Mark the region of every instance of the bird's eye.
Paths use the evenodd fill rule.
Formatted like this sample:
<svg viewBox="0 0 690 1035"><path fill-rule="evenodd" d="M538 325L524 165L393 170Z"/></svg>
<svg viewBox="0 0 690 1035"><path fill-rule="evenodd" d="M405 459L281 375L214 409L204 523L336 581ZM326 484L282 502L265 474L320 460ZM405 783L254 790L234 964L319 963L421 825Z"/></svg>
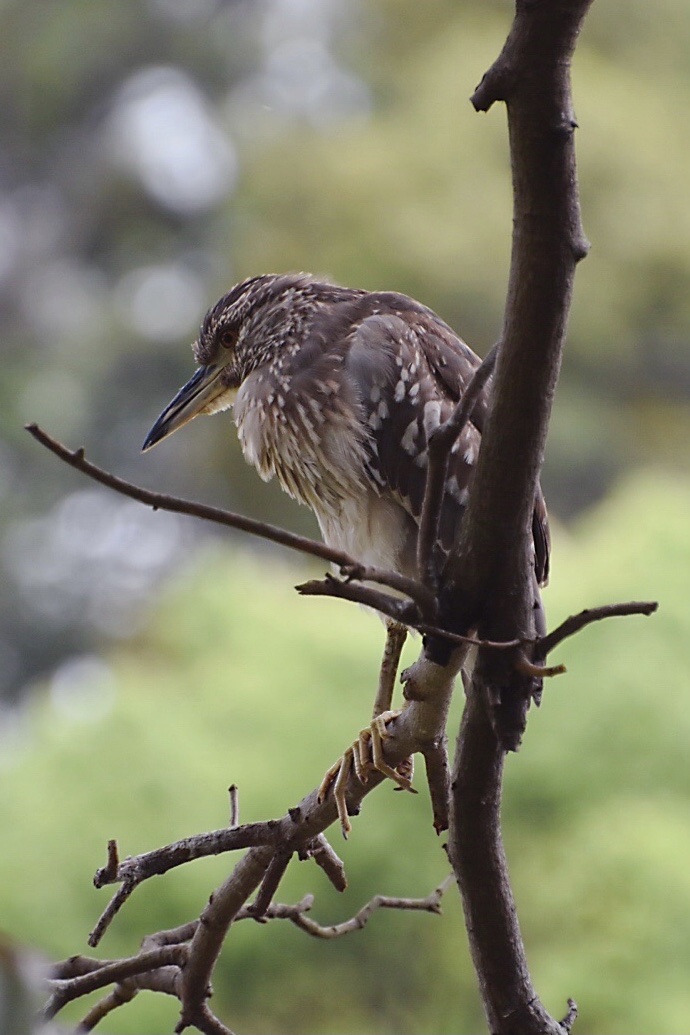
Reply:
<svg viewBox="0 0 690 1035"><path fill-rule="evenodd" d="M225 348L230 348L234 346L238 337L234 330L229 329L224 331L220 334L219 338L221 345Z"/></svg>

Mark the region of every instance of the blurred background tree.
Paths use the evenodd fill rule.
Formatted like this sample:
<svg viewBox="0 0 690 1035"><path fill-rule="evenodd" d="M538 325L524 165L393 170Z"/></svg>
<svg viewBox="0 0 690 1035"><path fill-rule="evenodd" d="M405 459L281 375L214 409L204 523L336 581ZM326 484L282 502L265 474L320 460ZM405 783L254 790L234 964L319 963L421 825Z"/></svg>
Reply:
<svg viewBox="0 0 690 1035"><path fill-rule="evenodd" d="M510 241L510 186L504 121L497 112L477 117L466 100L502 43L512 10L507 0L144 0L124 5L114 0L4 0L0 49L0 311L3 363L0 458L0 630L2 882L0 925L57 955L75 952L101 904L87 889L105 839L127 828L129 851L222 821L213 800L226 779L241 779L260 816L276 814L292 801L269 795L275 779L238 750L237 739L255 741L255 760L277 749L262 741L263 724L284 709L295 737L275 759L282 775L302 756L301 733L316 705L352 708L329 727L328 751L291 771L290 797L304 790L362 719L381 631L367 616L352 616L352 639L341 640L341 604L293 602L286 589L305 568L253 567L232 553L208 564L207 552L222 549L216 533L171 515L155 514L91 486L40 452L21 427L32 419L125 477L311 531L311 518L243 465L229 416L206 421L142 458L138 448L154 417L192 370L189 343L208 304L238 279L257 272L303 267L356 287L402 289L433 307L483 355L500 332ZM579 271L570 334L543 481L557 527L552 618L614 596L618 578L629 595L659 597L663 611L641 630L590 632L572 652L573 686L549 688L551 733L536 729L512 771L508 805L525 900L535 899L527 929L556 995L591 996L587 1031L679 1031L688 1015L689 886L680 866L690 791L680 736L687 726L686 595L690 412L690 212L687 201L690 10L679 0L610 0L593 6L575 65L582 201L593 252ZM382 920L379 930L334 949L333 995L311 1014L315 962L295 974L295 934L252 931L228 968L228 1000L246 996L243 1030L475 1030L480 1022L468 964L467 1012L461 1016L441 963L443 940L436 919ZM369 832L355 882L359 890L424 894L439 875L438 845L431 841L429 863L402 860L399 889L387 883L388 842ZM277 653L260 675L236 653L251 636L243 616L254 613L263 642L285 608L304 614L303 659ZM184 918L185 877L155 887L156 899L121 937ZM188 774L178 773L171 795L165 745L191 730L195 710L199 730ZM49 836L72 840L38 899L27 875L46 872L41 850ZM153 618L153 594L173 576L182 581ZM108 777L123 763L132 782L124 800ZM376 802L391 825L390 795Z"/></svg>

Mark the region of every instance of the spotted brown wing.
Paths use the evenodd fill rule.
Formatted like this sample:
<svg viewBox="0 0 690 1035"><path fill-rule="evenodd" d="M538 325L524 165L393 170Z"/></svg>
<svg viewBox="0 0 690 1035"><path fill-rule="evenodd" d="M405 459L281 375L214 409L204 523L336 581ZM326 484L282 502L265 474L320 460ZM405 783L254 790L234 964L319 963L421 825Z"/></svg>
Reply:
<svg viewBox="0 0 690 1035"><path fill-rule="evenodd" d="M372 439L367 461L369 475L381 493L392 493L417 523L420 519L424 496L427 465L427 444L430 433L451 414L481 361L471 349L434 313L417 304L404 309L395 303L389 307L379 304L379 311L363 319L352 336L346 362L357 383L367 425ZM481 439L481 429L489 408L491 381L483 387L472 415L452 449L440 519L439 547L444 554L451 549L467 500ZM541 489L534 504L533 531L536 576L542 584L548 575L549 542L548 521Z"/></svg>

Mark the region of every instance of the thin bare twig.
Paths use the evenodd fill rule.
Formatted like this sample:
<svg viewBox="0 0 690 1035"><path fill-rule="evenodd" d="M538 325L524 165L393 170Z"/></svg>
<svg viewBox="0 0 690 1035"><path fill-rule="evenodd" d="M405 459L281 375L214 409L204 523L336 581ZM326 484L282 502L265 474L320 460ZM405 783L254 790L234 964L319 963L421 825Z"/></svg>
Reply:
<svg viewBox="0 0 690 1035"><path fill-rule="evenodd" d="M104 871L114 879L117 874L119 866L119 854L117 842L114 838L108 841L107 848L107 862Z"/></svg>
<svg viewBox="0 0 690 1035"><path fill-rule="evenodd" d="M375 609L398 623L415 627L421 616L413 603L384 593L369 586L352 583L348 581L341 581L328 573L323 580L310 580L294 587L300 595L311 596L327 596L366 605Z"/></svg>
<svg viewBox="0 0 690 1035"><path fill-rule="evenodd" d="M434 830L439 834L448 828L448 806L451 780L446 738L444 737L423 752L432 809Z"/></svg>
<svg viewBox="0 0 690 1035"><path fill-rule="evenodd" d="M490 649L505 650L519 646L528 641L517 639L505 641L482 640L475 637L458 634L421 620L411 604L365 586L354 585L339 580L331 575L327 575L323 580L311 580L295 587L298 593L309 596L325 596L352 601L372 607L388 617L425 635L439 636L459 645L468 645Z"/></svg>
<svg viewBox="0 0 690 1035"><path fill-rule="evenodd" d="M441 899L450 886L454 883L453 875L449 875L438 887L426 897L417 899L376 895L351 918L339 924L324 926L305 916L303 911L296 907L287 907L282 915L311 936L324 939L334 939L363 928L373 913L380 909L391 909L424 911L436 914L441 914Z"/></svg>
<svg viewBox="0 0 690 1035"><path fill-rule="evenodd" d="M232 784L228 789L230 807L229 828L236 828L239 824L239 792L236 784Z"/></svg>
<svg viewBox="0 0 690 1035"><path fill-rule="evenodd" d="M93 1006L82 1020L76 1030L76 1035L93 1030L105 1017L116 1009L131 1001L139 990L131 985L123 986L119 984Z"/></svg>
<svg viewBox="0 0 690 1035"><path fill-rule="evenodd" d="M440 518L450 456L452 448L471 417L479 397L493 371L500 345L498 341L474 372L473 376L451 416L430 435L427 445L427 467L424 497L417 539L417 569L421 582L435 594L438 574L434 562L434 552L439 535Z"/></svg>
<svg viewBox="0 0 690 1035"><path fill-rule="evenodd" d="M564 1018L560 1021L560 1025L565 1031L569 1035L576 1020L578 1015L578 1007L576 1002L571 998L567 999L568 1011Z"/></svg>
<svg viewBox="0 0 690 1035"><path fill-rule="evenodd" d="M658 610L658 602L632 602L605 605L584 610L567 618L558 627L535 643L539 655L546 656L567 638L575 634L589 624L611 617L637 615L649 616Z"/></svg>
<svg viewBox="0 0 690 1035"><path fill-rule="evenodd" d="M195 1026L205 1035L233 1035L233 1031L223 1024L212 1012L205 1002L201 1007L195 1019ZM176 1033L184 1030L178 1025L175 1030Z"/></svg>
<svg viewBox="0 0 690 1035"><path fill-rule="evenodd" d="M272 902L268 907L265 914L265 920L280 919L288 919L290 913L296 910L303 912L308 912L313 907L315 899L313 894L308 893L301 899L299 903L289 905L277 902ZM252 904L241 907L235 918L235 923L247 919L255 919Z"/></svg>
<svg viewBox="0 0 690 1035"><path fill-rule="evenodd" d="M407 636L407 628L397 623L387 623L386 637L380 669L376 696L372 713L372 720L376 719L381 714L391 709L395 685L397 678L400 659Z"/></svg>
<svg viewBox="0 0 690 1035"><path fill-rule="evenodd" d="M132 878L125 878L120 886L109 902L87 939L89 946L93 948L97 947L110 924L124 904L134 891L139 881Z"/></svg>
<svg viewBox="0 0 690 1035"><path fill-rule="evenodd" d="M355 565L355 560L342 551L331 549L321 542L290 532L279 527L212 506L150 490L133 484L110 473L87 460L83 448L71 450L48 434L35 423L29 423L25 428L38 442L49 450L61 460L92 479L121 494L138 501L154 509L186 514L246 532L335 564L339 566Z"/></svg>
<svg viewBox="0 0 690 1035"><path fill-rule="evenodd" d="M98 960L86 957L73 957L54 967L56 976L49 982L54 991L43 1013L47 1019L54 1017L67 1003L113 983L117 986L91 1009L79 1026L80 1031L90 1031L110 1012L132 999L139 989L146 988L177 995L177 978L190 954L187 940L180 944L161 944L155 949L142 951L134 957L117 960ZM260 917L265 920L287 919L313 937L333 939L363 928L373 913L380 908L423 911L441 914L441 899L453 882L451 875L423 899L376 896L347 921L337 925L323 926L305 916L314 904L314 895L307 895L299 902L291 905L269 902ZM193 1023L202 1031L228 1033L229 1029L208 1010L194 1015ZM236 920L257 919L256 905L243 906L237 913ZM143 946L157 942L176 932L160 932L144 939ZM313 839L316 847L312 852L322 850L325 844L334 854L323 837ZM176 930L189 934L196 926L196 922Z"/></svg>
<svg viewBox="0 0 690 1035"><path fill-rule="evenodd" d="M372 582L380 583L405 595L417 605L423 617L428 620L433 620L438 612L436 594L422 583L401 574L363 565L357 563L349 565L342 565L340 571L347 581Z"/></svg>
<svg viewBox="0 0 690 1035"><path fill-rule="evenodd" d="M516 670L524 675L538 679L550 678L559 675L565 674L567 670L565 665L561 664L550 666L546 666L535 664L523 656L519 656L515 661L514 666Z"/></svg>
<svg viewBox="0 0 690 1035"><path fill-rule="evenodd" d="M305 846L304 856L313 858L315 862L323 871L335 889L340 892L345 891L348 884L343 862L332 847L324 834L319 834Z"/></svg>
<svg viewBox="0 0 690 1035"><path fill-rule="evenodd" d="M225 828L188 837L140 855L126 858L120 862L117 871L113 874L106 868L99 869L94 876L94 886L98 888L120 881L130 880L138 884L152 876L161 875L171 869L197 859L244 848L275 844L279 831L278 820L271 820L263 822L249 823L241 826Z"/></svg>
<svg viewBox="0 0 690 1035"><path fill-rule="evenodd" d="M320 541L311 539L267 523L216 507L146 489L116 476L87 460L83 448L71 450L32 422L25 426L33 438L64 462L94 480L117 492L154 509L184 514L245 532L336 565L349 580L377 582L403 593L416 602L426 617L432 617L435 612L435 599L423 585L396 572L388 572L378 568L364 566L355 558Z"/></svg>
<svg viewBox="0 0 690 1035"><path fill-rule="evenodd" d="M47 1019L51 1018L70 1001L113 983L119 984L131 977L172 965L182 967L188 952L188 947L180 944L160 947L129 958L107 962L101 966L67 979L57 979L50 982L53 988L53 994L44 1011Z"/></svg>
<svg viewBox="0 0 690 1035"><path fill-rule="evenodd" d="M274 895L285 873L292 856L292 851L277 851L265 873L254 902L249 909L255 920L263 920Z"/></svg>
<svg viewBox="0 0 690 1035"><path fill-rule="evenodd" d="M148 935L142 940L141 949L146 950L159 946L179 944L190 941L194 934L199 920L194 920L181 925L175 928L159 931L153 934Z"/></svg>
<svg viewBox="0 0 690 1035"><path fill-rule="evenodd" d="M93 879L94 886L98 888L120 881L121 885L111 899L89 936L88 943L92 948L97 946L116 915L139 884L150 877L161 874L195 859L239 849L275 844L278 821L273 820L262 823L247 824L242 827L230 827L186 838L138 856L127 858L118 864L116 871L112 869L110 843L108 863L96 872Z"/></svg>

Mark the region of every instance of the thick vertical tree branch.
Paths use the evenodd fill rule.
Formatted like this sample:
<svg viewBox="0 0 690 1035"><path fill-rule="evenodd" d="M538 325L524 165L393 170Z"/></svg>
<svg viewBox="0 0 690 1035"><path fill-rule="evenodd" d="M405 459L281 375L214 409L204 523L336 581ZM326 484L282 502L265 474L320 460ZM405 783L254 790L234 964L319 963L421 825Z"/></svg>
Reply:
<svg viewBox="0 0 690 1035"><path fill-rule="evenodd" d="M491 1033L498 1035L563 1035L561 1028L546 1012L532 986L508 874L501 834L500 813L504 752L496 750L496 735L480 697L473 693L468 699L458 739L458 753L462 761L454 776L450 830L463 842L460 850L456 841L449 845L452 862L462 891L467 931Z"/></svg>
<svg viewBox="0 0 690 1035"><path fill-rule="evenodd" d="M515 19L503 50L471 99L477 110L486 110L498 99L507 103L514 196L514 224L510 274L501 349L496 363L492 410L486 426L466 518L444 575L439 623L464 632L474 627L481 638L524 639L535 635L539 604L531 554L532 515L556 383L558 378L576 265L588 250L580 220L574 145L575 119L571 101L570 64L577 37L591 0L517 0ZM496 1035L545 1035L566 1030L544 1010L532 987L507 872L499 823L505 749L518 747L535 687L527 666L516 666L521 648L496 655L480 649L459 734L452 788L449 852L461 890L471 949L490 1029Z"/></svg>
<svg viewBox="0 0 690 1035"><path fill-rule="evenodd" d="M458 550L449 562L446 573L447 593L464 586L463 612L470 610L495 632L502 625L514 627L522 604L531 609L532 588L526 586L525 567L530 536L533 501L541 468L552 402L559 369L576 263L586 254L587 245L580 224L573 134L576 125L570 96L569 63L579 27L591 0L519 0L514 23L502 52L477 89L472 102L481 111L500 98L507 102L514 194L514 234L502 344L496 364L491 415L484 429L481 452Z"/></svg>

